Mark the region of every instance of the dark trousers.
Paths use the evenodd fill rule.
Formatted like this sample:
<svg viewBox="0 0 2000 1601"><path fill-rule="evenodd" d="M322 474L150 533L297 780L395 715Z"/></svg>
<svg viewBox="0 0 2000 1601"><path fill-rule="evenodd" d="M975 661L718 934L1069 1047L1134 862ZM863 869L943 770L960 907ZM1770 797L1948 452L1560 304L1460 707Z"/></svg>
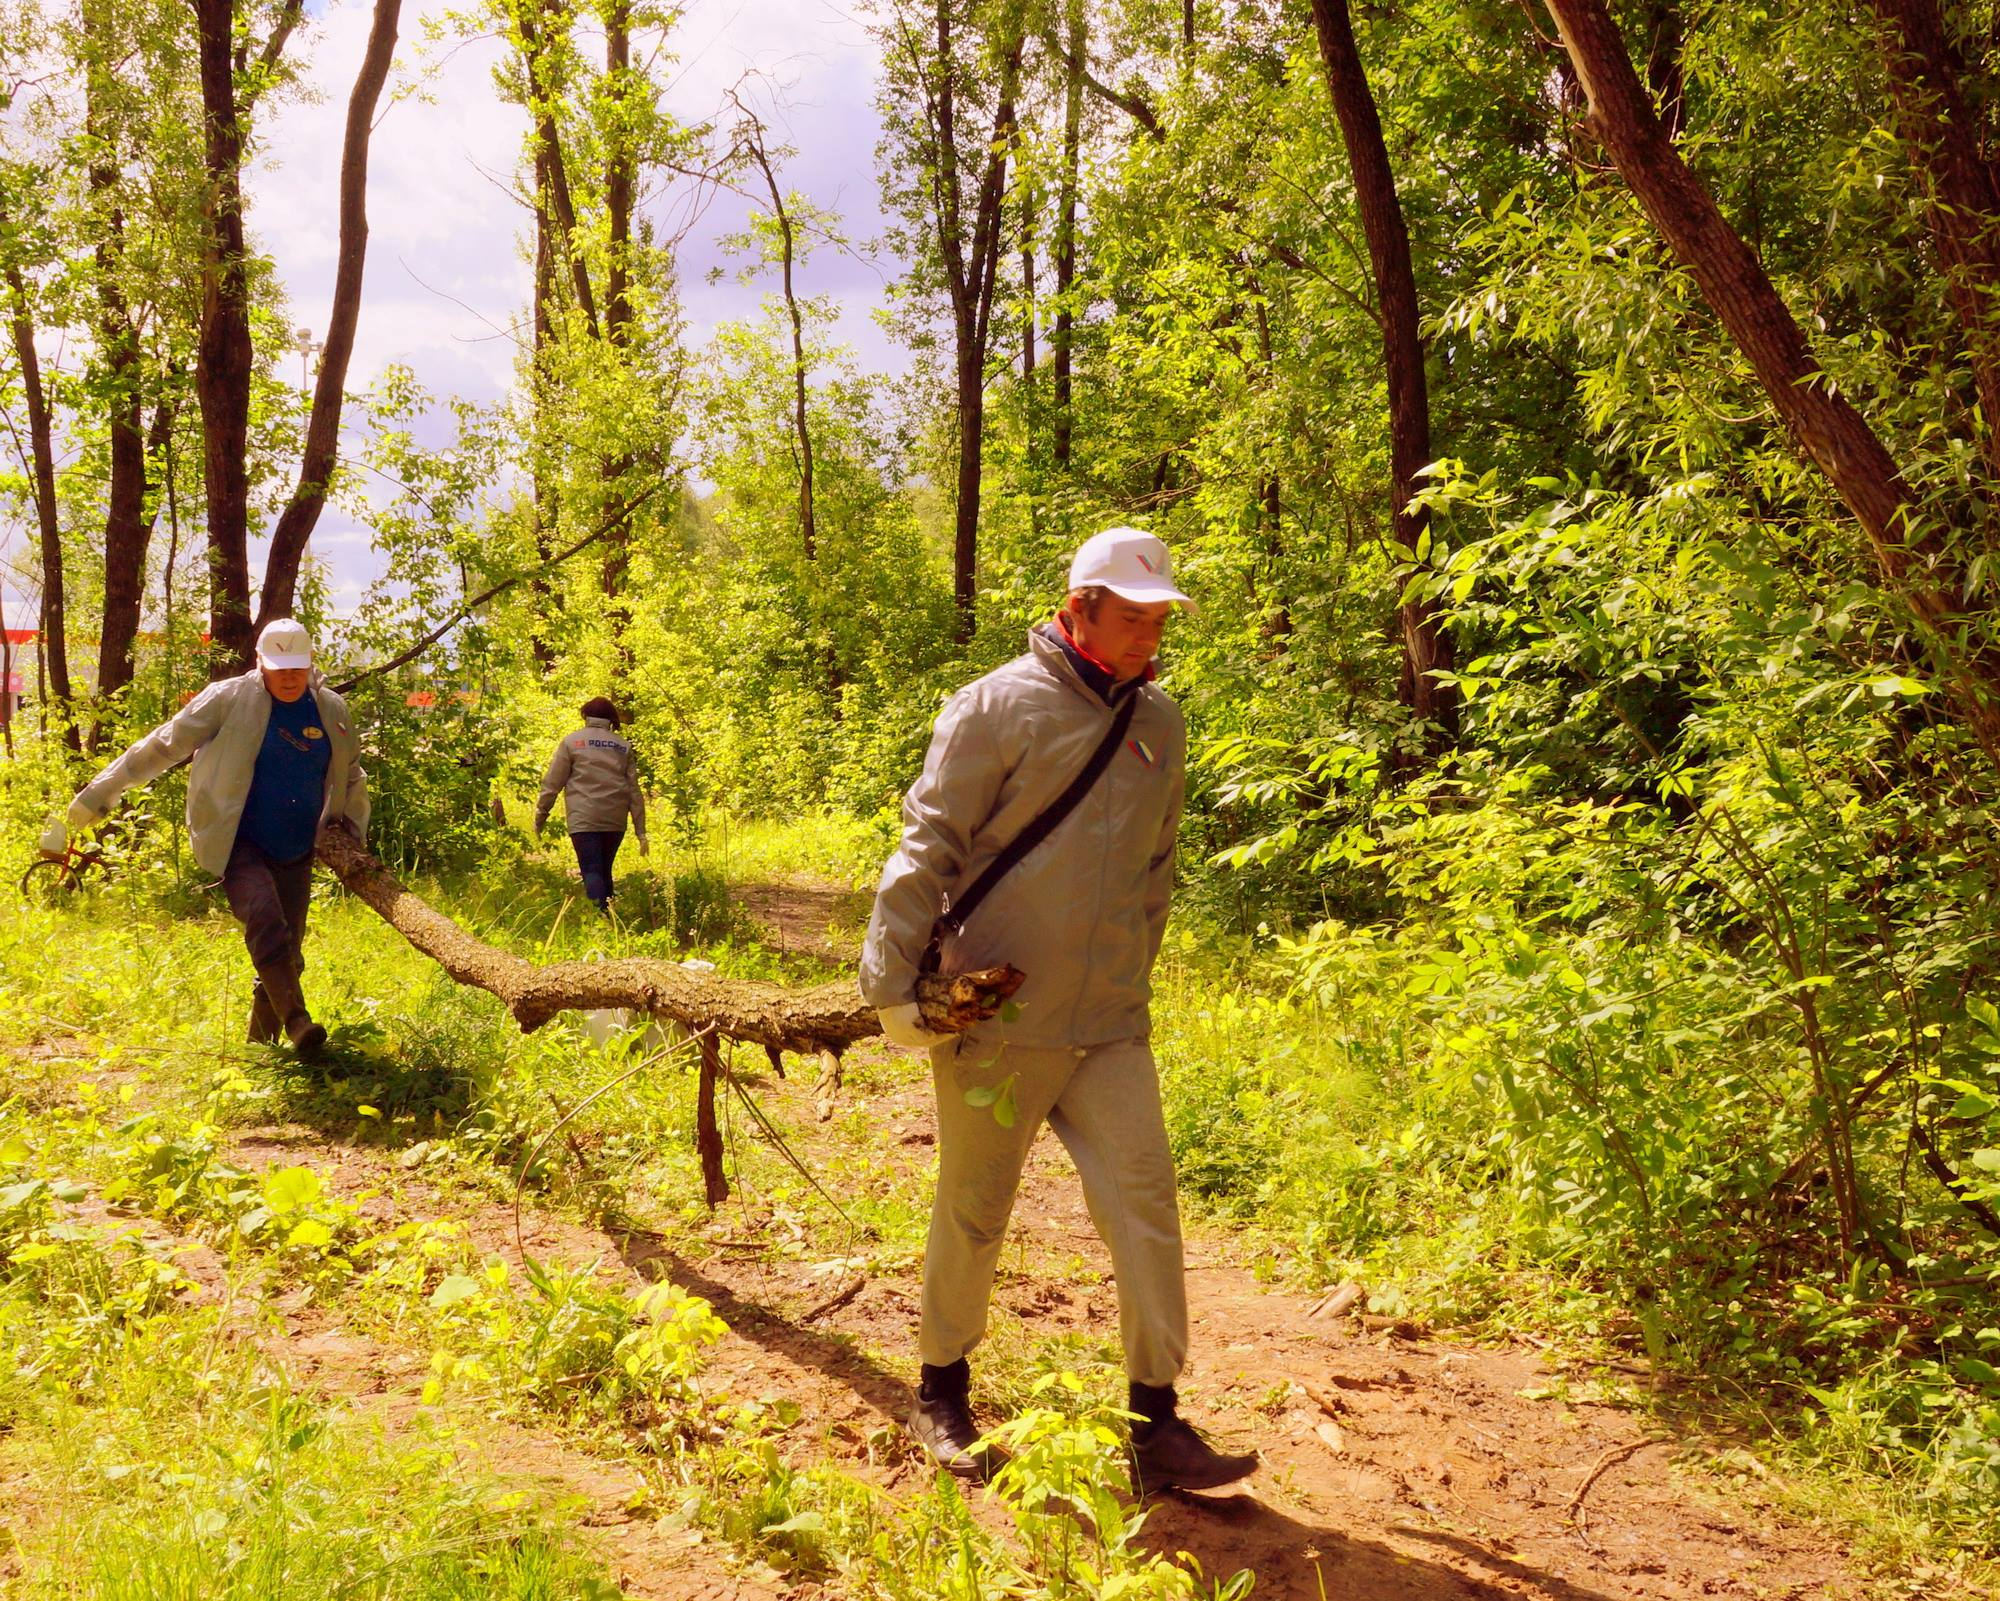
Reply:
<svg viewBox="0 0 2000 1601"><path fill-rule="evenodd" d="M311 851L291 863L278 863L249 840L237 838L221 881L232 913L243 926L244 938L253 964L260 967L276 962L290 952L299 971L303 969L302 948L309 906L313 857Z"/></svg>
<svg viewBox="0 0 2000 1601"><path fill-rule="evenodd" d="M608 902L614 893L612 875L615 858L622 844L625 830L574 832L569 836L577 858L583 881L585 896L601 911L608 909Z"/></svg>

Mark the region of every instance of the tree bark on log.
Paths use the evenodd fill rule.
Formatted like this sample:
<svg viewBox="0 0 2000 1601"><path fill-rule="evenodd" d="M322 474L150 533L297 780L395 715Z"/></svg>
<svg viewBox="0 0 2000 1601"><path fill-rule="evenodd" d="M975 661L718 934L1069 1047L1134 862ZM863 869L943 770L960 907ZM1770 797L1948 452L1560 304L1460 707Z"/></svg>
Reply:
<svg viewBox="0 0 2000 1601"><path fill-rule="evenodd" d="M631 1008L701 1031L794 1053L838 1052L881 1031L877 1015L850 983L834 983L796 991L763 981L723 979L651 957L537 964L479 940L403 886L363 844L341 828L326 828L320 834L316 857L354 894L459 983L485 990L500 999L526 1033L566 1010ZM918 998L925 1025L939 1032L961 1032L1016 992L1025 975L1010 966L919 981Z"/></svg>

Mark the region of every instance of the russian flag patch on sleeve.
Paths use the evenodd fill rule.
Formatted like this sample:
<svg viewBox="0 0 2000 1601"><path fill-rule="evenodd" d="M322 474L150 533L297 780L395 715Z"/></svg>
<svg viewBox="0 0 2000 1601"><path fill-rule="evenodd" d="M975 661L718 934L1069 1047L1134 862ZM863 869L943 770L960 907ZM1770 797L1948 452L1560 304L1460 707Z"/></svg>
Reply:
<svg viewBox="0 0 2000 1601"><path fill-rule="evenodd" d="M1127 742L1127 746L1149 769L1156 764L1156 758L1154 752L1146 742L1132 737Z"/></svg>

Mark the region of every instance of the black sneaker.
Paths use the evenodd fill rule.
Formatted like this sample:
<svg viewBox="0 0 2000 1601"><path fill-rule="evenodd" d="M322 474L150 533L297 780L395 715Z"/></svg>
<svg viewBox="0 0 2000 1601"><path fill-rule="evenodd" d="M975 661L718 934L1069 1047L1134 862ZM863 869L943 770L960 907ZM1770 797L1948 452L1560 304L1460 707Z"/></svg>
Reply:
<svg viewBox="0 0 2000 1601"><path fill-rule="evenodd" d="M1007 1459L998 1448L979 1444L980 1431L972 1419L969 1406L969 1364L963 1359L946 1367L923 1366L915 1406L905 1423L908 1431L934 1463L956 1477L974 1483L987 1483Z"/></svg>

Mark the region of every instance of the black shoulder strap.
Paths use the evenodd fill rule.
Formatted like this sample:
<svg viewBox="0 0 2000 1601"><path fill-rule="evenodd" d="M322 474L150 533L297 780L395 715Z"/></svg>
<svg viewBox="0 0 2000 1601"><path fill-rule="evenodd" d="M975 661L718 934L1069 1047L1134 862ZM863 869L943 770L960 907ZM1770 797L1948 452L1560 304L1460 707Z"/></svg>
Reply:
<svg viewBox="0 0 2000 1601"><path fill-rule="evenodd" d="M969 918L1000 880L1059 826L1092 789L1121 744L1130 725L1143 687L1139 686L1126 696L1101 743L1064 791L1039 813L988 865L961 898L949 905L938 923L938 931L960 932Z"/></svg>

